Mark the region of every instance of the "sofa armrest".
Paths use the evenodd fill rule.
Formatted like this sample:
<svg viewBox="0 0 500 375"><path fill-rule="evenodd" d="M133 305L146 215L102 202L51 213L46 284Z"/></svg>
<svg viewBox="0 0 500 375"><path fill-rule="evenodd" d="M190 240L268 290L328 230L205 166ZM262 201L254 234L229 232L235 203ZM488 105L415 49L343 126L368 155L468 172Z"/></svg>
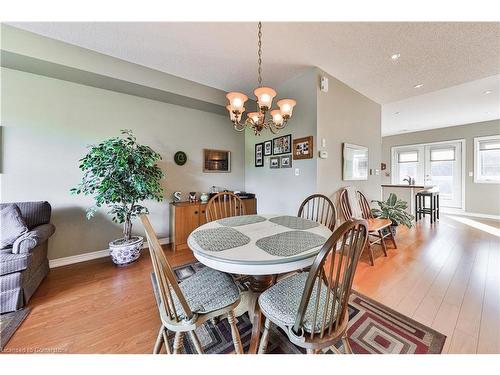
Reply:
<svg viewBox="0 0 500 375"><path fill-rule="evenodd" d="M12 253L17 254L28 253L38 245L48 240L51 235L55 232L55 226L51 223L47 224L40 225L34 228L18 238L16 240L13 245L12 249Z"/></svg>

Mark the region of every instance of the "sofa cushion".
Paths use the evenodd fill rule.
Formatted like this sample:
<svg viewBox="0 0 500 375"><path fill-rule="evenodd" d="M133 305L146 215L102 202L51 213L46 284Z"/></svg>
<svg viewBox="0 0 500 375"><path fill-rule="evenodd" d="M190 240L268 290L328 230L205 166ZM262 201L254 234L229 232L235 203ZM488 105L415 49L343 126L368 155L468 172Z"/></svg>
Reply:
<svg viewBox="0 0 500 375"><path fill-rule="evenodd" d="M8 204L3 206L0 210L0 248L4 249L5 248L12 246L16 239L28 231L28 228L23 218L22 218L20 210L17 205L13 204Z"/></svg>
<svg viewBox="0 0 500 375"><path fill-rule="evenodd" d="M5 275L21 271L26 269L28 265L29 254L24 254L0 253L0 275Z"/></svg>
<svg viewBox="0 0 500 375"><path fill-rule="evenodd" d="M32 202L18 202L6 203L0 204L0 208L10 204L14 204L18 206L22 216L25 222L29 229L33 228L40 225L49 223L51 215L51 205L46 201L34 201Z"/></svg>

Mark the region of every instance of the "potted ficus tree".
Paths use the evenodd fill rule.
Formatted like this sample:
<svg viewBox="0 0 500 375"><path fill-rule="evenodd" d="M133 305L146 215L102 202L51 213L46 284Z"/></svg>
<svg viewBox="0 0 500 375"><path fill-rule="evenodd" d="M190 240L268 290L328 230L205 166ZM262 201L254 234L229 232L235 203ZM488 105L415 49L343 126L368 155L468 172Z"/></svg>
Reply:
<svg viewBox="0 0 500 375"><path fill-rule="evenodd" d="M99 208L106 206L110 208L108 212L111 216L113 221L123 225L123 238L117 239L109 243L110 256L116 265L125 265L133 262L139 258L143 243L143 237L137 236L132 236L132 220L140 214L148 213L148 209L140 203L146 200L154 200L159 201L163 199L160 181L164 175L157 163L162 157L148 146L137 143L136 138L131 130L121 130L122 137L117 137L106 140L97 145L89 146L89 151L80 161L79 167L83 172L83 178L79 185L71 189L72 194L81 194L94 196L95 204L87 210L87 218L91 219Z"/></svg>
<svg viewBox="0 0 500 375"><path fill-rule="evenodd" d="M413 226L413 222L414 216L410 214L406 211L408 204L407 202L398 198L395 193L390 193L390 194L386 201L376 201L379 207L380 208L373 208L372 212L374 216L379 218L390 219L392 223L390 229L393 235L396 235L396 229L398 225L404 225L409 228Z"/></svg>

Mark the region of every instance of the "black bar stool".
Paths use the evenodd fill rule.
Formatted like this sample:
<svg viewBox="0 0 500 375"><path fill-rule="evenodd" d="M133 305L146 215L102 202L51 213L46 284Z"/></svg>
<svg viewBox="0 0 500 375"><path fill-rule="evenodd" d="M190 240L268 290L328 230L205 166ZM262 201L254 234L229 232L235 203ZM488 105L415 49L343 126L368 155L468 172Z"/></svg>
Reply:
<svg viewBox="0 0 500 375"><path fill-rule="evenodd" d="M415 196L415 222L423 218L426 214L430 215L431 224L439 219L439 191L425 190L424 191L418 192ZM426 207L426 197L429 197L430 203L430 207Z"/></svg>

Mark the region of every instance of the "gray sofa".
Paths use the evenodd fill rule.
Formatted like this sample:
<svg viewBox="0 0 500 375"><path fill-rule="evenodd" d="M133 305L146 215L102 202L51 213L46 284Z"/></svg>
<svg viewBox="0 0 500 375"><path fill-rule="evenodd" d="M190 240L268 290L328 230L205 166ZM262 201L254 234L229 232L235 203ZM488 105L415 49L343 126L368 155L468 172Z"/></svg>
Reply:
<svg viewBox="0 0 500 375"><path fill-rule="evenodd" d="M20 309L27 303L49 271L49 265L47 255L48 238L56 231L54 225L50 223L51 207L48 202L17 202L13 204L18 206L25 223L28 228L27 232L18 237L10 247L0 249L0 314ZM0 209L7 205L13 203L1 203Z"/></svg>

